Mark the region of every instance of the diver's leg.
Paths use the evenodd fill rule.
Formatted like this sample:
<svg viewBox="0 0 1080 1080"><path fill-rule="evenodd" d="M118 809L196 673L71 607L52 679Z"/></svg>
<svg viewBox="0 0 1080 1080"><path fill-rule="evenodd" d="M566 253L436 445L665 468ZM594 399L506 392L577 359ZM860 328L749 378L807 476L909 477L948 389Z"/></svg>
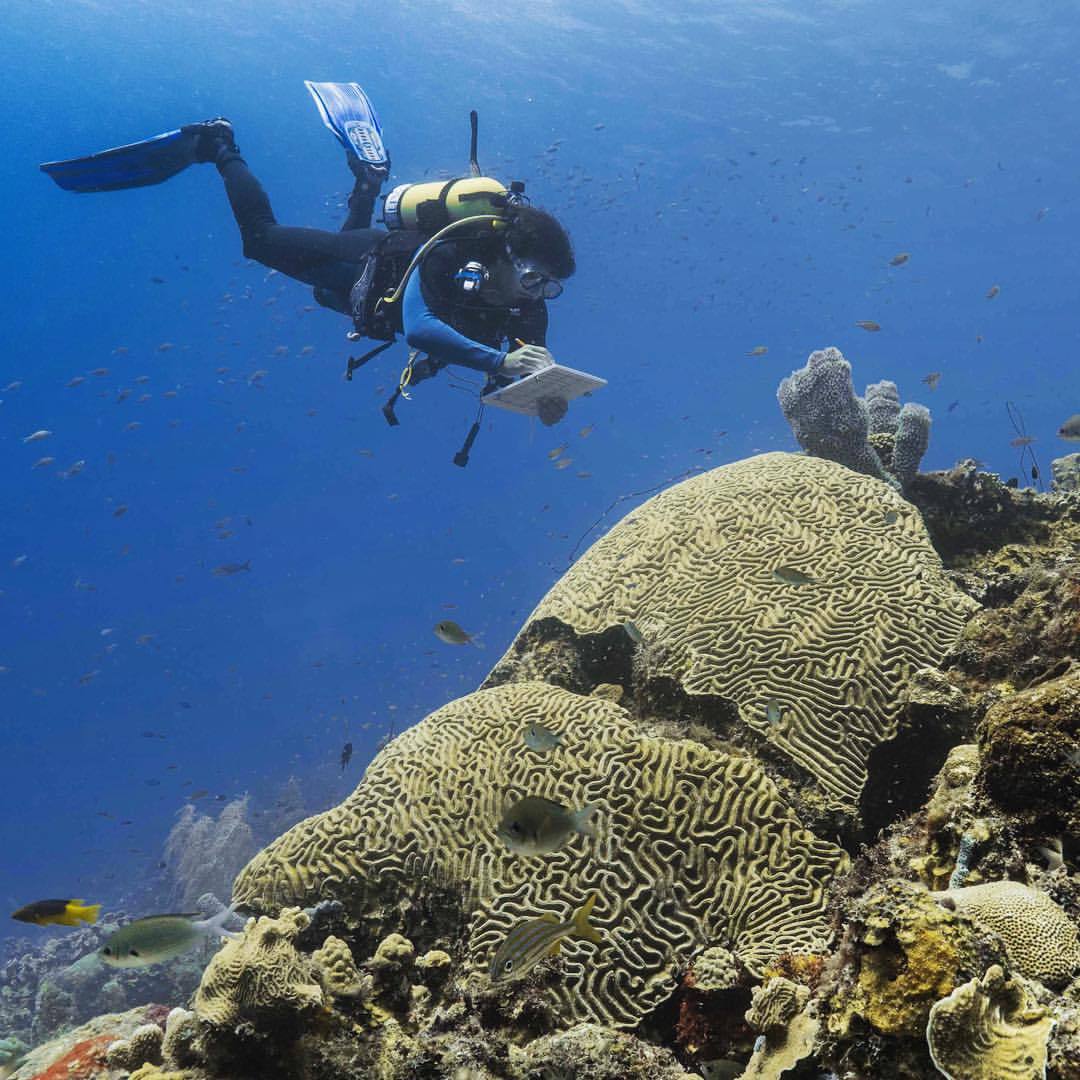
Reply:
<svg viewBox="0 0 1080 1080"><path fill-rule="evenodd" d="M245 256L296 279L315 286L348 292L355 280L356 266L383 233L379 230L359 228L344 232L282 226L276 222L267 194L236 150L225 150L217 158L216 165L224 181L227 195L240 231Z"/></svg>
<svg viewBox="0 0 1080 1080"><path fill-rule="evenodd" d="M346 152L347 163L355 178L354 186L348 200L349 213L341 228L342 232L370 228L376 199L382 186L389 174L390 164L388 160L385 165L375 166L361 160L355 153Z"/></svg>

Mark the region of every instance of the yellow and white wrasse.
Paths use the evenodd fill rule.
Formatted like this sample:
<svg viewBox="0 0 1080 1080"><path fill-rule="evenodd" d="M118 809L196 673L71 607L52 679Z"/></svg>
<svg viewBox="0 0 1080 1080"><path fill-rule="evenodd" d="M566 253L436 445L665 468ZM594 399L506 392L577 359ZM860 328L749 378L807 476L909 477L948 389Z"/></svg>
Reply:
<svg viewBox="0 0 1080 1080"><path fill-rule="evenodd" d="M545 958L558 953L564 938L577 938L597 943L603 940L602 934L587 921L599 894L595 890L567 922L560 922L549 914L520 923L511 930L493 957L488 974L494 984L523 976Z"/></svg>

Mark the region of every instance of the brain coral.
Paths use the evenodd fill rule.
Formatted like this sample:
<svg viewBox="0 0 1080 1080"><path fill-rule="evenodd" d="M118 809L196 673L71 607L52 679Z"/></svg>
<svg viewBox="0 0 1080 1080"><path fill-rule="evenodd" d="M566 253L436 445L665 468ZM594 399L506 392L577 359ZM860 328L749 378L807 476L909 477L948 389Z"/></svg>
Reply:
<svg viewBox="0 0 1080 1080"><path fill-rule="evenodd" d="M1012 965L1022 974L1056 989L1064 986L1080 966L1080 933L1065 911L1045 893L1014 881L997 881L984 884L951 889L931 894L946 906L969 916L976 922L1000 936Z"/></svg>
<svg viewBox="0 0 1080 1080"><path fill-rule="evenodd" d="M194 1008L199 1018L221 1027L233 1025L242 1019L263 1018L288 1018L322 1004L323 996L315 961L297 951L295 941L309 923L309 917L297 909L287 909L276 920L265 916L248 920L242 935L226 942L209 962L195 997Z"/></svg>
<svg viewBox="0 0 1080 1080"><path fill-rule="evenodd" d="M935 662L956 639L975 604L947 581L918 511L884 483L820 458L773 452L711 470L659 493L621 521L578 560L541 602L529 619L556 618L584 636L633 622L657 656L656 674L674 678L688 694L717 695L737 704L743 722L809 773L831 805L851 809L859 800L870 750L895 733L903 684L911 671ZM772 576L782 566L813 576L809 584L790 586ZM783 707L779 724L766 719L766 703L773 698ZM526 627L504 661L527 649Z"/></svg>
<svg viewBox="0 0 1080 1080"><path fill-rule="evenodd" d="M236 881L234 897L259 910L329 898L340 900L356 918L370 917L388 890L417 899L430 881L451 886L463 894L471 965L485 970L494 950L518 920L549 913L562 920L594 889L600 894L591 920L604 934L604 943L565 942L566 972L556 992L563 1017L630 1025L671 992L676 967L708 944L728 943L753 971L781 951L819 948L828 935L823 907L825 884L846 864L843 851L802 828L754 760L715 752L697 743L643 738L620 705L534 682L483 690L448 704L393 741L373 762L356 791L339 807L297 825L253 860ZM574 807L596 803L597 838L575 835L557 852L536 858L514 856L494 833L507 799L540 795ZM523 731L536 720L561 734L564 744L550 754L536 755L523 747Z"/></svg>

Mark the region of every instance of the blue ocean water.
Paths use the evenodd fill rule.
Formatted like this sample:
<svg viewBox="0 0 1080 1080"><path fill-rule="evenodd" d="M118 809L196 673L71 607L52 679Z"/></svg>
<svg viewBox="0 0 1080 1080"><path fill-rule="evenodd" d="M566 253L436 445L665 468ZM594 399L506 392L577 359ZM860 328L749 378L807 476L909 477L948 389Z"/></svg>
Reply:
<svg viewBox="0 0 1080 1080"><path fill-rule="evenodd" d="M5 289L0 290L0 444L4 475L0 544L0 736L5 764L0 807L0 900L11 908L42 896L81 896L115 905L154 877L174 815L201 788L205 809L249 791L270 805L284 781L297 776L312 812L346 795L383 736L476 686L606 506L688 471L795 444L775 400L776 384L817 348L836 344L854 365L857 388L886 377L934 413L929 469L972 455L1006 476L1019 474L1005 402L1018 404L1042 466L1068 449L1053 433L1080 405L1076 352L1076 151L1078 4L952 5L917 11L882 2L530 3L237 3L214 8L114 0L9 0L1 46L6 157L0 180ZM553 306L549 344L558 360L610 380L555 428L490 411L467 470L450 463L474 416L476 401L444 379L423 385L390 430L378 411L403 362L400 348L344 383L346 319L313 305L310 290L245 259L216 171L197 165L159 187L79 197L59 190L36 167L223 113L282 222L337 229L352 178L303 87L303 79L361 81L379 107L398 183L466 170L469 108L480 110L480 161L489 175L524 180L535 203L555 212L573 235L580 270ZM446 617L483 636L486 649L442 645L431 629ZM565 442L572 466L556 470L548 452ZM214 567L250 560L250 572L215 577ZM346 740L356 748L346 771L337 762Z"/></svg>

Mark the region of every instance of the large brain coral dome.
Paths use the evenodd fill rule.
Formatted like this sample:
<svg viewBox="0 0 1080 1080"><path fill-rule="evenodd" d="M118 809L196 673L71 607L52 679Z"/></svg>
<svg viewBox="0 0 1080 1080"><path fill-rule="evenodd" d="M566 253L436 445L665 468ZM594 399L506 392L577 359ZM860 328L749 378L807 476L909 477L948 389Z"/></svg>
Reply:
<svg viewBox="0 0 1080 1080"><path fill-rule="evenodd" d="M580 635L594 635L632 621L656 657L655 673L675 680L687 694L719 696L737 704L742 721L804 770L833 806L851 808L858 802L871 749L894 734L901 705L900 690L912 670L936 662L955 640L975 604L947 581L918 511L884 483L827 460L789 453L768 453L707 472L664 491L627 516L580 558L541 602L528 621L556 618ZM794 568L814 580L798 586L777 579L773 571ZM769 722L766 705L772 699L781 706L781 722ZM507 658L528 646L528 624Z"/></svg>
<svg viewBox="0 0 1080 1080"><path fill-rule="evenodd" d="M542 683L526 682L480 691L443 707L395 740L375 759L355 792L341 806L297 825L253 860L236 881L234 898L260 911L336 898L360 921L395 894L422 903L425 889L451 887L461 898L472 966L485 969L494 951L517 921L548 913L563 921L594 889L600 895L590 921L604 934L603 943L565 942L566 973L555 992L564 1018L632 1025L672 992L677 967L709 944L728 944L753 971L782 951L821 948L829 935L823 901L827 883L846 863L842 850L804 830L754 760L712 751L697 743L641 737L626 710L609 701L584 697ZM527 795L542 796L575 808L595 804L596 838L575 835L556 853L531 859L512 855L494 833L507 801ZM540 722L562 735L563 744L548 754L526 750L522 736L531 722Z"/></svg>

